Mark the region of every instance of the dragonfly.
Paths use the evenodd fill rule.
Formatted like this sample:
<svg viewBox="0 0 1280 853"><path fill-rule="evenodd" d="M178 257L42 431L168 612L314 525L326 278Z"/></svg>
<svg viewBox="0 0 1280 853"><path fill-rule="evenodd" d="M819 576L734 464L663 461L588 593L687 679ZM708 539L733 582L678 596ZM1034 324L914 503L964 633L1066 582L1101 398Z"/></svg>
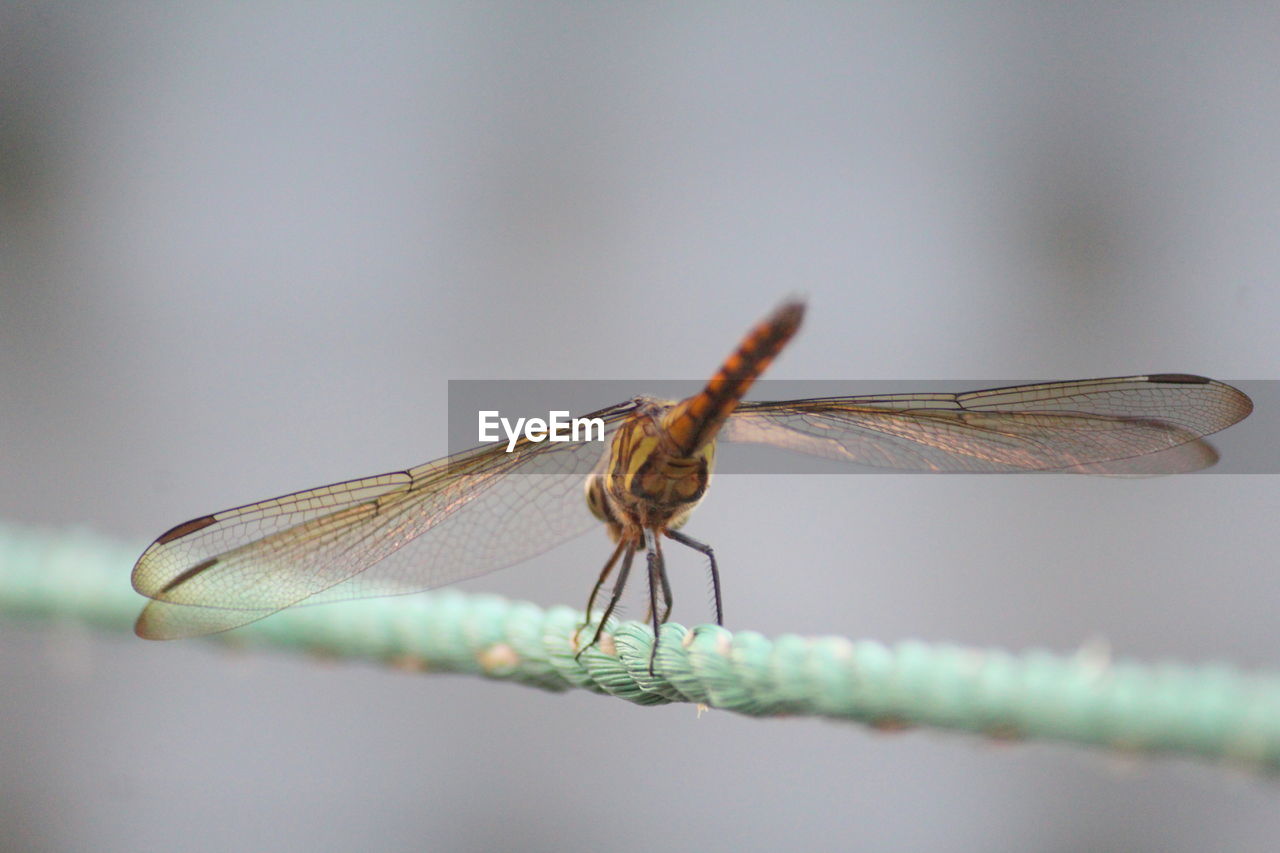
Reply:
<svg viewBox="0 0 1280 853"><path fill-rule="evenodd" d="M713 549L682 530L711 483L717 440L761 444L864 465L937 472L1048 471L1113 475L1178 473L1212 465L1218 457L1203 437L1239 422L1253 410L1249 397L1232 386L1200 376L1170 373L1020 385L961 393L920 393L816 398L768 402L743 400L744 395L801 327L806 305L793 298L756 324L700 392L679 402L640 396L590 414L604 423L605 441L541 442L522 437L510 452L504 443L481 446L409 469L309 489L195 518L162 533L143 553L131 573L134 589L150 599L134 625L139 637L171 639L228 631L293 606L423 591L514 565L602 525L614 546L588 597L585 622L573 637L579 654L598 644L623 595L636 556L643 551L648 582L648 615L655 637L649 664L652 673L659 629L671 616L673 599L662 542L669 540L703 554L709 566L716 624L724 625L719 567ZM606 606L585 646L578 641L612 575Z"/></svg>

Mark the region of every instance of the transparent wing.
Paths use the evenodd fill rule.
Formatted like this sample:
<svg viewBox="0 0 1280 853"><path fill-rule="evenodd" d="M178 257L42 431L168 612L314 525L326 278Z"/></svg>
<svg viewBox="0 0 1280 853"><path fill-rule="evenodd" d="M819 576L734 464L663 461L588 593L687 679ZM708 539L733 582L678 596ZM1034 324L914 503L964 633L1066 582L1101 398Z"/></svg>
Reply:
<svg viewBox="0 0 1280 853"><path fill-rule="evenodd" d="M535 443L524 441L508 454L504 442L467 451L411 469L317 488L224 511L181 524L159 537L139 558L131 577L136 591L153 599L137 620L136 631L143 637L162 639L201 635L235 628L295 604L419 591L477 576L528 559L598 524L585 505L582 482L608 447L607 442ZM630 402L591 414L605 420L607 435L634 409Z"/></svg>
<svg viewBox="0 0 1280 853"><path fill-rule="evenodd" d="M956 394L911 394L742 403L724 426L724 440L772 445L818 456L873 466L941 472L996 472L1032 470L1106 474L1158 474L1193 470L1213 464L1218 456L1202 437L1238 422L1253 410L1249 398L1233 387L1201 377L1182 374L1160 374L1026 385Z"/></svg>

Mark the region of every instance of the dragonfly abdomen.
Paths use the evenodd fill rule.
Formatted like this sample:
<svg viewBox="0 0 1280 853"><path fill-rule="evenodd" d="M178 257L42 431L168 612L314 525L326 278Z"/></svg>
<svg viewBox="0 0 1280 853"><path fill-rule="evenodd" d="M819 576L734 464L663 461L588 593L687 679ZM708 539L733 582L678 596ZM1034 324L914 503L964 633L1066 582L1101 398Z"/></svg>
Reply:
<svg viewBox="0 0 1280 853"><path fill-rule="evenodd" d="M804 312L804 305L799 302L789 302L782 305L749 332L734 353L730 355L701 392L675 405L663 418L662 426L674 446L677 455L692 456L699 449L713 440L721 427L755 380L760 376L799 328Z"/></svg>

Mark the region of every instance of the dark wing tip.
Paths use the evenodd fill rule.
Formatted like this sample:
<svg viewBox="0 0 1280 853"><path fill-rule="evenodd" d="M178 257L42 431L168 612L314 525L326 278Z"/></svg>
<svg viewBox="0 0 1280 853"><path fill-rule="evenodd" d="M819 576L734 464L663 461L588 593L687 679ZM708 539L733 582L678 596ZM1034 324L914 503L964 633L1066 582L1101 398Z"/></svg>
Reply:
<svg viewBox="0 0 1280 853"><path fill-rule="evenodd" d="M198 531L216 523L216 516L208 515L179 524L164 533L156 540L155 544L164 545Z"/></svg>
<svg viewBox="0 0 1280 853"><path fill-rule="evenodd" d="M1254 406L1252 399L1242 391L1231 385L1198 375L1190 374L1169 373L1152 375L1145 377L1149 382L1214 386L1218 395L1225 419L1210 432L1220 430L1237 423L1247 417L1253 412Z"/></svg>
<svg viewBox="0 0 1280 853"><path fill-rule="evenodd" d="M1187 384L1209 384L1214 381L1209 378L1193 374L1173 373L1166 373L1164 374L1153 374L1146 377L1147 381L1154 383Z"/></svg>
<svg viewBox="0 0 1280 853"><path fill-rule="evenodd" d="M194 565L180 573L165 584L160 590L160 594L168 593L218 563L218 557L211 557Z"/></svg>

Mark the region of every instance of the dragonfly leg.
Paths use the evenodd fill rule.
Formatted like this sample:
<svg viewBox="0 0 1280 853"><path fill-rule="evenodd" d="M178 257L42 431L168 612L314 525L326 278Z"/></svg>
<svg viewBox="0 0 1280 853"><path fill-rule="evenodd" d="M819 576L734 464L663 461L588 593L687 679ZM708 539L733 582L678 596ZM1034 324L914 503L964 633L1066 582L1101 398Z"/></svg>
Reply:
<svg viewBox="0 0 1280 853"><path fill-rule="evenodd" d="M673 596L671 587L665 566L665 559L662 559L660 565L659 578L663 595L664 604L662 617L659 621L660 624L665 624L669 619L673 606Z"/></svg>
<svg viewBox="0 0 1280 853"><path fill-rule="evenodd" d="M716 621L718 625L723 626L723 617L720 578L713 548L678 531L669 529L664 531L666 536L679 543L687 546L705 555L709 561L713 592Z"/></svg>
<svg viewBox="0 0 1280 853"><path fill-rule="evenodd" d="M658 576L663 598L663 605L662 614L657 624L664 624L669 620L673 605L673 595L669 577L665 569L665 556L660 554L660 569ZM653 612L652 605L646 612L645 621L652 620Z"/></svg>
<svg viewBox="0 0 1280 853"><path fill-rule="evenodd" d="M666 622L671 610L672 598L670 586L666 573L664 556L661 549L660 542L653 530L644 529L648 562L649 582L649 604L654 640L650 655L649 670L650 675L654 675L655 663L661 625ZM660 619L658 613L657 592L660 587L663 592L665 611Z"/></svg>
<svg viewBox="0 0 1280 853"><path fill-rule="evenodd" d="M600 591L616 564L624 548L624 544L620 541L612 554L604 566L590 594L585 610L586 621L574 632L574 639L575 645L579 635L591 622L593 607Z"/></svg>
<svg viewBox="0 0 1280 853"><path fill-rule="evenodd" d="M622 561L611 595L610 600L598 624L590 642L579 650L575 656L575 660L579 659L586 650L597 644L603 634L604 628L608 620L612 615L620 599L630 571L635 553L635 545L629 543L624 546L619 546L623 553Z"/></svg>

